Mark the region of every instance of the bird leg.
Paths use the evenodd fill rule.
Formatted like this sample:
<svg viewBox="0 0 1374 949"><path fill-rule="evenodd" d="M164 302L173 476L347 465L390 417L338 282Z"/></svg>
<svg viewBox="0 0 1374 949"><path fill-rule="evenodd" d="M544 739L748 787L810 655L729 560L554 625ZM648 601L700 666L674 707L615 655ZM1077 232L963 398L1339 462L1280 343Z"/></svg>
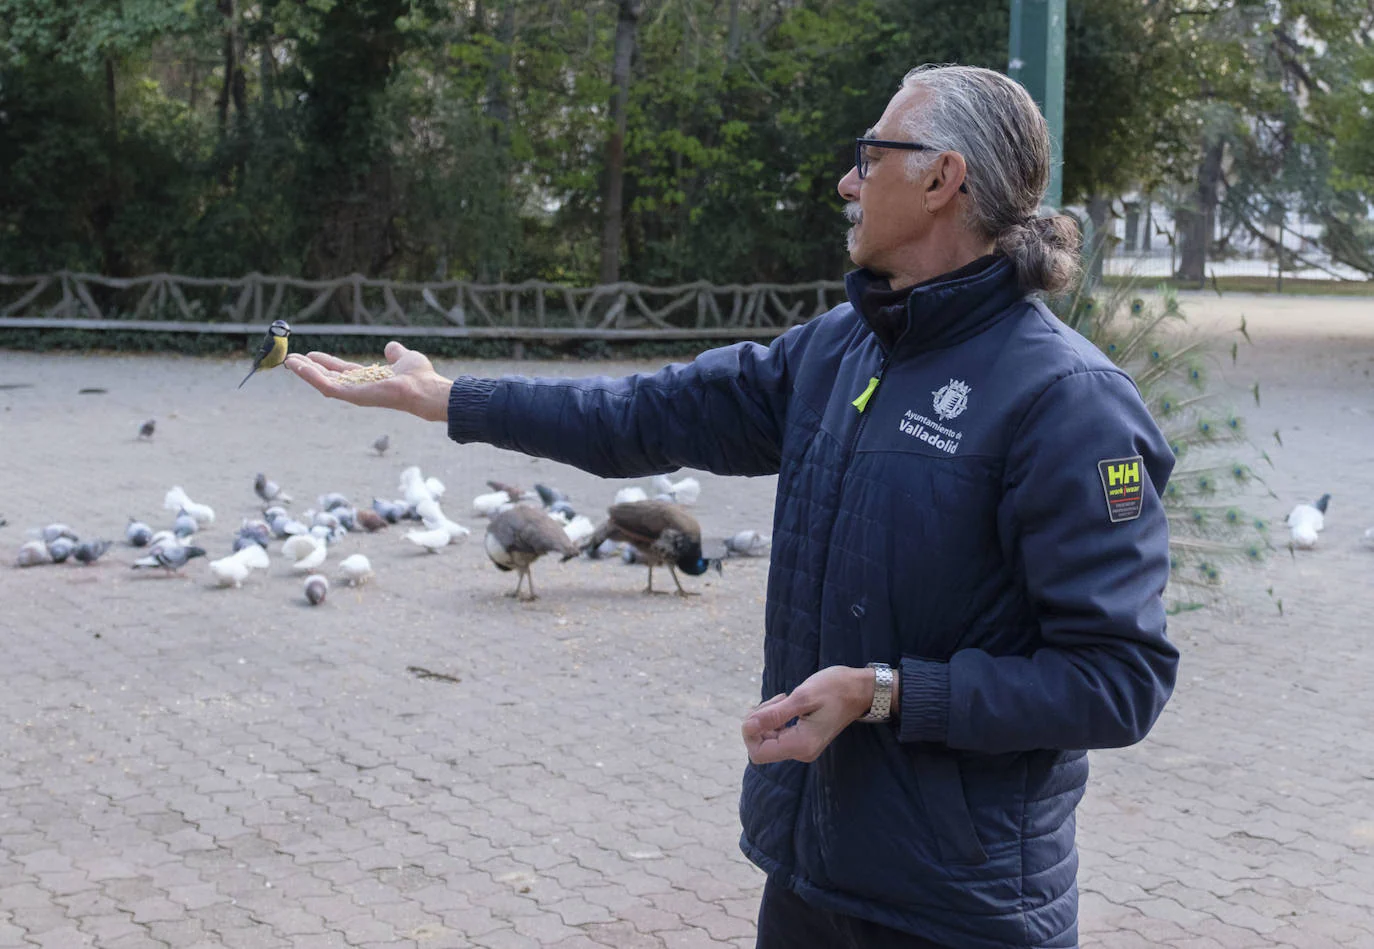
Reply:
<svg viewBox="0 0 1374 949"><path fill-rule="evenodd" d="M699 594L695 592L686 591L682 586L673 566L669 565L670 573L677 587L677 595L684 597L694 596Z"/></svg>
<svg viewBox="0 0 1374 949"><path fill-rule="evenodd" d="M648 584L643 592L643 593L651 595L655 594L666 595L666 591L655 591L652 586L652 578L653 566L648 566Z"/></svg>
<svg viewBox="0 0 1374 949"><path fill-rule="evenodd" d="M514 591L513 591L505 595L508 597L519 599L521 589L524 583L525 575L524 570L517 569L517 585Z"/></svg>
<svg viewBox="0 0 1374 949"><path fill-rule="evenodd" d="M532 571L527 568L525 572L528 579L529 595L526 599L526 602L532 602L538 599L538 597L534 590L533 585Z"/></svg>

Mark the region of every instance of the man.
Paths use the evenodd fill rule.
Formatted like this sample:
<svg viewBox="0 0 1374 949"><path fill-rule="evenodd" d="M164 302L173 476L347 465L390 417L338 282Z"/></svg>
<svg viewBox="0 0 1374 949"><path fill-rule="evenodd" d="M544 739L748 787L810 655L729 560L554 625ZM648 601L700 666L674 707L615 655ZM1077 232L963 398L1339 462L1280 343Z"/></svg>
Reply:
<svg viewBox="0 0 1374 949"><path fill-rule="evenodd" d="M742 724L749 757L741 800L742 848L769 875L758 922L760 949L1072 947L1078 944L1074 812L1088 776L1085 749L1125 746L1144 738L1173 689L1178 654L1167 640L1161 595L1168 573L1167 524L1159 501L1173 458L1129 378L1026 293L1065 288L1074 269L1073 231L1065 219L1036 217L1050 171L1049 135L1035 104L1020 86L993 71L928 66L909 73L839 185L851 221L849 302L763 346L748 343L706 352L691 363L621 380L443 379L419 353L388 344L395 379L350 390L333 379L349 365L326 355L292 356L288 366L327 395L447 421L450 435L560 460L604 476L629 477L693 466L723 474L779 474L766 617L764 700Z"/></svg>

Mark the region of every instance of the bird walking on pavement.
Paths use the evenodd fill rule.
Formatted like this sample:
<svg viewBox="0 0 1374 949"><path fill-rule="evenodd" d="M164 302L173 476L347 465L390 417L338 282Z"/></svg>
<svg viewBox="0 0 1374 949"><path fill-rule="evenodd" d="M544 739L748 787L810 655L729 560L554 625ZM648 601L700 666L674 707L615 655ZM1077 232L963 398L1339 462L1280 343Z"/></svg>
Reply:
<svg viewBox="0 0 1374 949"><path fill-rule="evenodd" d="M581 552L564 530L562 524L542 509L531 505L516 505L492 517L483 541L487 554L498 569L518 572L517 587L507 595L519 599L522 586L528 578L529 593L525 600L532 601L537 599L530 568L535 561L547 553L559 552L563 561L576 557Z"/></svg>
<svg viewBox="0 0 1374 949"><path fill-rule="evenodd" d="M648 583L644 591L649 594L667 591L653 591L652 572L655 566L666 566L674 580L679 596L695 595L682 587L676 571L681 570L689 575L698 576L713 568L718 572L722 571L721 560L717 558L707 559L702 554L700 524L679 505L661 500L645 500L612 505L608 510L609 519L588 539L586 546L594 550L607 540L629 542L649 569Z"/></svg>
<svg viewBox="0 0 1374 949"><path fill-rule="evenodd" d="M289 350L290 326L283 320L276 320L270 326L267 334L260 344L255 354L252 369L239 385L239 389L260 369L270 369L280 365L284 362Z"/></svg>

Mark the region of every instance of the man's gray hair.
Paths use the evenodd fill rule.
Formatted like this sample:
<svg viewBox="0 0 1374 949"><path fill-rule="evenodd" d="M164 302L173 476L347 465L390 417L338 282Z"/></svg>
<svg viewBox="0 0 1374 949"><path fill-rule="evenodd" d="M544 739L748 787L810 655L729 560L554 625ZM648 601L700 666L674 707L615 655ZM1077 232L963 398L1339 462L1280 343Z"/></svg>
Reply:
<svg viewBox="0 0 1374 949"><path fill-rule="evenodd" d="M1039 214L1051 171L1051 144L1047 126L1033 98L1019 83L996 71L968 66L929 64L912 69L903 79L902 89L926 89L930 95L923 108L908 113L903 131L932 150L910 154L906 170L913 179L928 167L938 153L951 150L964 156L967 168L966 223L976 233L995 243L997 251L1014 261L1023 288L1057 293L1069 288L1077 274L1079 237L1075 221L1062 214Z"/></svg>

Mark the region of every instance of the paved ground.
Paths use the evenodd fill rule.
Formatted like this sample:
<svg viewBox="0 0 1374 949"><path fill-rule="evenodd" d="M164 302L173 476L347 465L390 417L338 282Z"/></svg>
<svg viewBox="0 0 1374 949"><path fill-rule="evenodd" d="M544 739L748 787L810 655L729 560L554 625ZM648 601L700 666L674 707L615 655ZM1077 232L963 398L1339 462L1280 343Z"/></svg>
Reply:
<svg viewBox="0 0 1374 949"><path fill-rule="evenodd" d="M733 560L691 600L641 597L642 569L585 561L537 566L540 602L516 605L475 542L430 557L414 551L393 532L344 542L372 557L379 576L358 592L336 585L324 607L310 610L281 560L238 592L209 589L202 566L183 581L132 574L126 548L98 566L0 570L0 628L5 686L0 700L0 947L564 947L750 947L761 877L737 852L738 720L757 696L765 563ZM1245 309L1255 342L1226 373L1240 391L1262 378L1264 406L1242 405L1258 441L1282 431L1266 514L1280 518L1296 498L1332 491L1331 523L1315 552L1231 575L1229 603L1173 622L1186 659L1179 691L1150 739L1134 749L1094 754L1094 778L1080 816L1085 947L1374 947L1373 551L1359 541L1374 519L1374 307L1366 301L1191 300L1201 324L1224 327ZM218 509L219 523L202 537L219 554L239 517L255 510L250 479L261 468L305 501L321 491L392 495L401 467L414 463L448 483L458 517L486 477L555 481L595 508L618 487L545 462L446 442L437 426L324 402L282 373L267 373L236 394L239 364L159 358L40 356L0 352L0 382L34 386L0 391L0 545L12 552L29 526L60 518L88 533L118 536L127 515L161 519L161 494L175 482ZM712 536L770 521L772 481L703 478L699 515ZM365 446L386 430L397 446L390 458L369 458ZM152 445L133 441L139 421L160 419ZM586 365L525 365L521 372L575 372ZM513 367L488 364L461 368L491 374Z"/></svg>

